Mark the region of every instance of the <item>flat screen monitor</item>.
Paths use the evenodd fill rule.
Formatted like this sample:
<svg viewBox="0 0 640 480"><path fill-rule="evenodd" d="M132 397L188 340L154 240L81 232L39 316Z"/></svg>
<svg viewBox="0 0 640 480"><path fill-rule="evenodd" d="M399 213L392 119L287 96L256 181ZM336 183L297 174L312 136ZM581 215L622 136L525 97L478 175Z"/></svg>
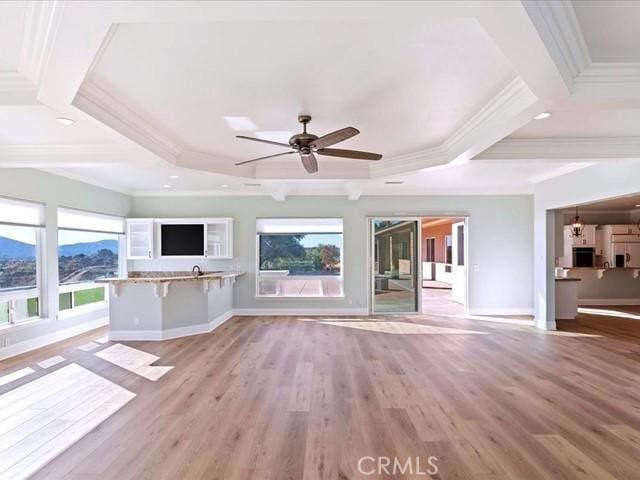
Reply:
<svg viewBox="0 0 640 480"><path fill-rule="evenodd" d="M204 256L204 224L163 224L161 227L161 256Z"/></svg>

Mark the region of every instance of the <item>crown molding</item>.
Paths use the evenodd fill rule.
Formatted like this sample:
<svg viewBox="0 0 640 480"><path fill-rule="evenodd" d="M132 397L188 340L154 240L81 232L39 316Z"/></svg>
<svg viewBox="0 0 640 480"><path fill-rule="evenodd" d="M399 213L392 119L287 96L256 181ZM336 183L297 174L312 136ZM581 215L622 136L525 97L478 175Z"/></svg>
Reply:
<svg viewBox="0 0 640 480"><path fill-rule="evenodd" d="M45 144L41 145L0 145L0 168L37 168L60 167L99 167L120 164L125 152L122 145L114 144Z"/></svg>
<svg viewBox="0 0 640 480"><path fill-rule="evenodd" d="M537 98L520 77L516 77L504 88L439 146L408 154L385 159L369 166L372 178L382 177L446 164L452 161L467 161L475 155L524 124L532 118L534 114L528 114L527 110L537 103Z"/></svg>
<svg viewBox="0 0 640 480"><path fill-rule="evenodd" d="M175 165L180 154L184 148L180 143L137 113L124 99L109 91L94 79L83 82L73 101L73 105L133 141L141 145L167 161Z"/></svg>
<svg viewBox="0 0 640 480"><path fill-rule="evenodd" d="M595 98L605 100L623 99L624 100L636 100L640 99L640 63L603 63L593 63L586 68L574 79L573 88L573 96L580 98Z"/></svg>
<svg viewBox="0 0 640 480"><path fill-rule="evenodd" d="M38 105L36 85L22 74L18 72L0 72L0 106Z"/></svg>
<svg viewBox="0 0 640 480"><path fill-rule="evenodd" d="M49 58L52 46L55 39L64 7L64 3L59 1L26 1L25 25L19 63L19 71L35 84L39 85L45 67Z"/></svg>
<svg viewBox="0 0 640 480"><path fill-rule="evenodd" d="M592 63L589 52L571 2L567 0L550 1L546 0L524 0L522 3L559 71L569 90L573 90L574 79L587 67Z"/></svg>
<svg viewBox="0 0 640 480"><path fill-rule="evenodd" d="M534 160L546 162L569 161L577 160L584 161L594 161L615 160L629 158L640 158L640 137L608 137L567 138L504 139L474 157L473 161L511 161Z"/></svg>

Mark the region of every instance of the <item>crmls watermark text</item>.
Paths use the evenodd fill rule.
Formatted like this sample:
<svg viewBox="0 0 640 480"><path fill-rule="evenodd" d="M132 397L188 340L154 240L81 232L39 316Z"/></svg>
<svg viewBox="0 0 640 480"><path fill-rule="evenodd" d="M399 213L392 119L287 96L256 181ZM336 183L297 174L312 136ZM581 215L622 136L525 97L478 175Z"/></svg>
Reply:
<svg viewBox="0 0 640 480"><path fill-rule="evenodd" d="M403 459L396 457L372 457L366 456L360 458L357 465L359 473L366 475L393 475L402 474L431 476L438 474L438 468L436 462L439 460L434 456L430 456L425 459L418 457L408 457Z"/></svg>

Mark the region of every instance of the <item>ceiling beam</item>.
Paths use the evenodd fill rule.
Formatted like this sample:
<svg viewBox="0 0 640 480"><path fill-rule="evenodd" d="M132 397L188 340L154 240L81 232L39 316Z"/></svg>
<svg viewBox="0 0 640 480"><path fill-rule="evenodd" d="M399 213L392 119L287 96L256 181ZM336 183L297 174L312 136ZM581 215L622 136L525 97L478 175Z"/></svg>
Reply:
<svg viewBox="0 0 640 480"><path fill-rule="evenodd" d="M505 139L493 145L474 157L472 161L511 161L518 162L527 161L550 162L565 162L578 161L582 162L616 160L628 158L640 158L640 137L593 137L591 138L539 138Z"/></svg>

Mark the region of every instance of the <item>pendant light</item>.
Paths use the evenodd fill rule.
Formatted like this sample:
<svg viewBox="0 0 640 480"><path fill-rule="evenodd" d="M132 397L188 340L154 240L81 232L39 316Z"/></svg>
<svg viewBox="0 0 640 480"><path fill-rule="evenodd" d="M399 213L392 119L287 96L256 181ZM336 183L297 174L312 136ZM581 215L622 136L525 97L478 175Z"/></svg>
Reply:
<svg viewBox="0 0 640 480"><path fill-rule="evenodd" d="M583 229L584 225L582 219L579 217L578 212L578 208L576 205L576 214L572 223L571 228L571 237L582 237L583 235Z"/></svg>

